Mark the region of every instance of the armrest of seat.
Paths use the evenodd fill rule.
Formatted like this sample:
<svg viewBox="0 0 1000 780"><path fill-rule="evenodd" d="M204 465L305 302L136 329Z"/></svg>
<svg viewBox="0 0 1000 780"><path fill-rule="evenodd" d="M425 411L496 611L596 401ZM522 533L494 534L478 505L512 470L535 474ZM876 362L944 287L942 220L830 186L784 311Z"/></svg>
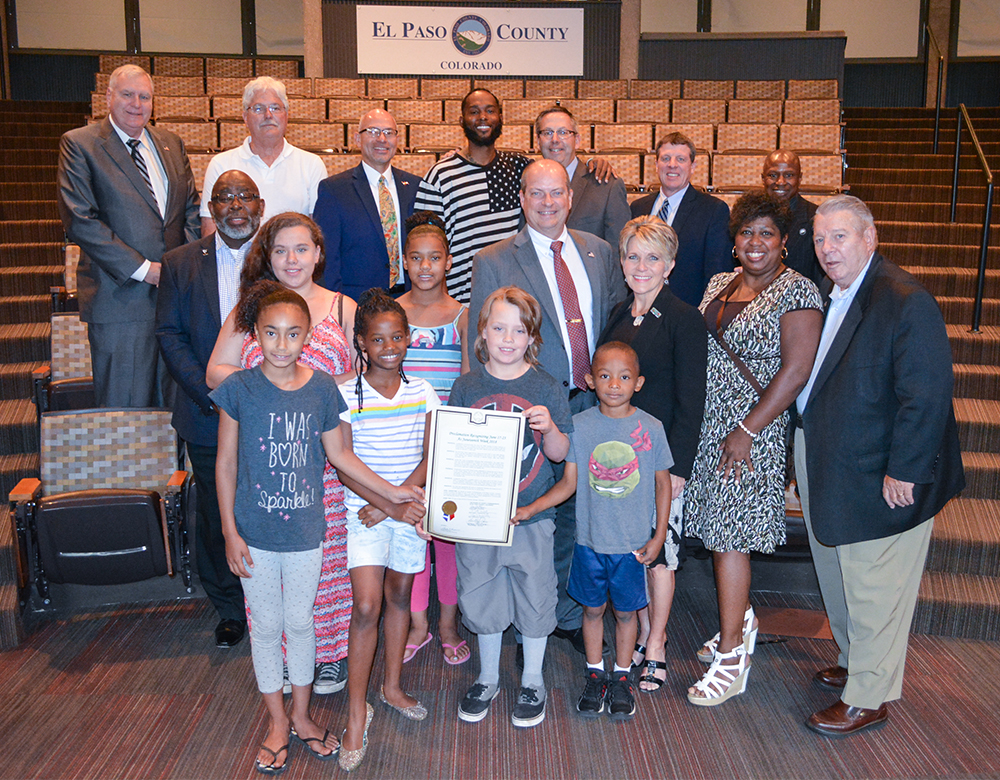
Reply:
<svg viewBox="0 0 1000 780"><path fill-rule="evenodd" d="M35 478L25 478L20 480L14 488L10 491L9 498L9 502L18 502L29 501L35 499L41 494L42 484L40 480Z"/></svg>
<svg viewBox="0 0 1000 780"><path fill-rule="evenodd" d="M166 488L168 493L174 493L180 490L184 485L189 475L187 471L179 470L174 472L170 479L167 483Z"/></svg>

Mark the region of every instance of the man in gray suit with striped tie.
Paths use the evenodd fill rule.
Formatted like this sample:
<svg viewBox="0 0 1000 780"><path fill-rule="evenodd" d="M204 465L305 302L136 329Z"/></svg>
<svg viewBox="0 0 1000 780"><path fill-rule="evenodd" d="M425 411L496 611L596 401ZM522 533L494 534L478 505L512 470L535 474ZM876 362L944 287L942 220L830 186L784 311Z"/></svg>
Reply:
<svg viewBox="0 0 1000 780"><path fill-rule="evenodd" d="M87 322L93 367L95 393L99 406L120 407L163 406L169 379L154 338L156 295L163 253L198 238L198 204L193 176L182 140L173 133L148 126L152 111L152 82L149 75L136 65L125 65L112 72L107 91L108 116L103 121L69 131L61 139L58 172L58 206L67 237L82 248L77 282L82 321Z"/></svg>

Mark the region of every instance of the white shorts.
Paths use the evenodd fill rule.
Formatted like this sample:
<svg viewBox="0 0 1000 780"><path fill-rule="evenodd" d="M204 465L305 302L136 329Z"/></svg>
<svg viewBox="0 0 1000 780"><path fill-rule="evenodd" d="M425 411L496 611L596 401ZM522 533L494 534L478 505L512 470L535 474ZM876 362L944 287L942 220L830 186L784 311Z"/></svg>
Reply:
<svg viewBox="0 0 1000 780"><path fill-rule="evenodd" d="M419 538L413 526L388 518L369 528L360 521L357 512L347 510L347 569L363 566L381 566L403 574L417 574L425 568L426 542Z"/></svg>

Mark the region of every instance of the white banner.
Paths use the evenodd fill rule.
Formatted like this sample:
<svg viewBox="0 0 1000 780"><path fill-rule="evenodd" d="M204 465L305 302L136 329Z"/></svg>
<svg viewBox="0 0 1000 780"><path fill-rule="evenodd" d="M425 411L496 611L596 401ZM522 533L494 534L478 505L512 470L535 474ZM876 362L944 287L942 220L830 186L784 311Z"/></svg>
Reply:
<svg viewBox="0 0 1000 780"><path fill-rule="evenodd" d="M583 9L494 8L357 5L358 74L402 74L488 77L492 75L517 76L583 76Z"/></svg>

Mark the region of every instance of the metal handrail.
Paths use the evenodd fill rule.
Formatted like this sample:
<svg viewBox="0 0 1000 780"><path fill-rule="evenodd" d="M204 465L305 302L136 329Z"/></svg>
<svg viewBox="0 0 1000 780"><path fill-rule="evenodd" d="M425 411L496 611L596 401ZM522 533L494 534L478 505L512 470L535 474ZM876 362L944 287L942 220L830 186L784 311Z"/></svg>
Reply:
<svg viewBox="0 0 1000 780"><path fill-rule="evenodd" d="M958 105L950 221L956 223L961 136L963 120L968 126L971 138L982 170L985 176L987 188L982 238L981 243L976 296L974 306L972 332L979 333L982 314L990 227L994 188L993 177L964 103Z"/></svg>
<svg viewBox="0 0 1000 780"><path fill-rule="evenodd" d="M938 55L937 84L935 103L935 119L934 130L933 153L937 155L939 148L940 121L944 63L944 57L941 49L929 25L925 23L924 28L927 34L925 41L925 67L929 62L929 45L932 44ZM926 95L926 79L925 81L925 97Z"/></svg>

